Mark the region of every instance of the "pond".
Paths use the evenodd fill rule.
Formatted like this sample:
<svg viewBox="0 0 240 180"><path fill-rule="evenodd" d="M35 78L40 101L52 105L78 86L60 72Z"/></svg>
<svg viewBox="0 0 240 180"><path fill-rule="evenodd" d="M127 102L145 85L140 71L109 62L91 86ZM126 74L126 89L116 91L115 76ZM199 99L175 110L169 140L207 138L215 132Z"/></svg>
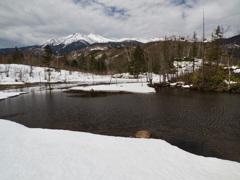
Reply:
<svg viewBox="0 0 240 180"><path fill-rule="evenodd" d="M240 94L235 94L202 92L177 89L161 89L155 94L127 94L107 93L87 97L72 93L64 93L63 90L53 91L41 91L37 88L26 89L29 93L21 96L0 101L0 119L8 119L33 128L40 128L61 129L88 132L99 134L116 136L131 137L139 130L145 130L151 133L152 138L162 139L189 152L200 155L211 157L216 157L240 162Z"/></svg>

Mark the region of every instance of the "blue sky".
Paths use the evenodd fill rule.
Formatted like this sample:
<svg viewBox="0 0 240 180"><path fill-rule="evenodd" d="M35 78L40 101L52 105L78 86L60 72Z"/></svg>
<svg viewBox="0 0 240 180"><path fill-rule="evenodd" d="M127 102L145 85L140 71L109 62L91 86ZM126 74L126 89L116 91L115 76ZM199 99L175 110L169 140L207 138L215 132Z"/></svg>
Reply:
<svg viewBox="0 0 240 180"><path fill-rule="evenodd" d="M13 0L0 0L0 48L27 46L28 45L40 44L51 38L57 38L78 32L86 34L94 33L109 38L121 38L125 37L148 38L171 36L191 36L195 30L201 40L202 30L202 13L204 8L206 23L206 35L209 40L211 34L218 25L223 26L226 30L230 25L230 29L225 33L225 37L236 35L240 28L240 14L239 10L240 4L239 0L171 0L79 0L23 0L19 1Z"/></svg>

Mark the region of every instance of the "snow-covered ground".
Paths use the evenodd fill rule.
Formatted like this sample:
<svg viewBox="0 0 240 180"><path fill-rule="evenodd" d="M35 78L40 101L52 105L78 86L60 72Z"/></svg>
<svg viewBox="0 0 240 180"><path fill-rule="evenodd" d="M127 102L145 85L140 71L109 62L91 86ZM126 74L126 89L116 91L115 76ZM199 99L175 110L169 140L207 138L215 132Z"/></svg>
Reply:
<svg viewBox="0 0 240 180"><path fill-rule="evenodd" d="M74 71L69 71L63 70L57 71L52 68L50 79L50 83L61 82L79 82L83 84L87 84L110 83L114 84L117 83L127 83L146 82L147 80L146 75L139 75L138 79L133 78L133 76L128 73L117 74L111 75L95 75L90 73L86 73ZM48 82L48 74L46 67L38 67L25 65L13 64L0 64L0 85L6 85L32 83L43 83ZM152 82L155 83L163 82L163 76L161 75L152 74ZM182 68L181 72L179 69L179 74L182 72L186 72ZM183 66L183 68L189 68L187 67ZM183 64L186 62L182 62ZM180 66L180 61L179 64Z"/></svg>
<svg viewBox="0 0 240 180"><path fill-rule="evenodd" d="M0 120L0 179L5 180L41 180L45 179L50 180L57 180L82 179L86 180L101 179L106 180L141 179L156 180L156 179L167 180L236 180L240 179L240 163L212 158L203 157L191 154L169 144L163 140L149 139L141 139L105 136L79 132L75 132L63 130L31 129L17 123L5 120Z"/></svg>
<svg viewBox="0 0 240 180"><path fill-rule="evenodd" d="M38 67L25 65L13 64L0 64L0 85L7 84L18 84L31 83L48 82L48 75L47 68L43 67ZM120 78L112 78L114 77L118 77L114 75L96 75L89 73L85 73L74 71L69 71L63 70L57 71L53 69L52 69L51 73L50 80L51 83L58 82L79 82L88 84L101 83L116 83L114 82L122 83L131 82L146 81L146 77L142 75L142 79L133 79L132 76L127 73L121 74Z"/></svg>
<svg viewBox="0 0 240 180"><path fill-rule="evenodd" d="M184 74L193 72L193 62L187 61L174 61L173 66L174 64L175 69L176 67L178 71L177 74L178 72L178 76L180 76ZM196 59L195 57L194 64L194 69L197 70L202 66L202 59Z"/></svg>
<svg viewBox="0 0 240 180"><path fill-rule="evenodd" d="M25 93L26 92L4 92L0 91L0 100L6 99L12 97L18 96Z"/></svg>
<svg viewBox="0 0 240 180"><path fill-rule="evenodd" d="M100 91L117 92L123 92L140 93L154 93L156 92L154 88L150 87L147 86L147 83L125 83L121 84L115 84L105 85L89 86L85 86L73 87L68 90L74 90L91 91Z"/></svg>

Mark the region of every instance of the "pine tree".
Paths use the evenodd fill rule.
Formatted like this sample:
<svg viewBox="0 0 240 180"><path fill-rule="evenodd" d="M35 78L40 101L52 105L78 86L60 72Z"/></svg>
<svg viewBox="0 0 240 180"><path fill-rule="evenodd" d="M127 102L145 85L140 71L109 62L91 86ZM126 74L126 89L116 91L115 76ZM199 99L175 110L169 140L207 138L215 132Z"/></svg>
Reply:
<svg viewBox="0 0 240 180"><path fill-rule="evenodd" d="M72 60L71 65L73 68L77 68L78 67L78 63L77 60L73 59L75 60Z"/></svg>
<svg viewBox="0 0 240 180"><path fill-rule="evenodd" d="M146 64L144 56L144 52L138 44L137 46L133 52L132 54L129 70L132 75L134 75L134 77L138 78L139 74L142 73L146 72Z"/></svg>
<svg viewBox="0 0 240 180"><path fill-rule="evenodd" d="M52 57L52 51L50 46L48 45L44 47L44 51L45 55L43 55L43 63L47 65L48 69L47 67L48 77L48 81L50 81L51 72L50 65L51 62L53 58Z"/></svg>
<svg viewBox="0 0 240 180"><path fill-rule="evenodd" d="M19 52L19 50L17 46L15 47L15 51L12 58L14 63L18 62L23 56L23 54Z"/></svg>
<svg viewBox="0 0 240 180"><path fill-rule="evenodd" d="M176 58L179 62L180 61L182 60L183 48L181 41L181 38L179 37L177 45L177 56Z"/></svg>
<svg viewBox="0 0 240 180"><path fill-rule="evenodd" d="M107 58L107 56L105 52L104 52L99 60L98 59L97 66L97 70L102 73L106 72L106 68L105 61Z"/></svg>
<svg viewBox="0 0 240 180"><path fill-rule="evenodd" d="M195 71L195 59L197 56L197 42L198 38L197 40L197 35L195 31L194 30L193 37L193 44L191 57L193 58L191 58L193 62L193 74Z"/></svg>
<svg viewBox="0 0 240 180"><path fill-rule="evenodd" d="M87 69L87 64L86 59L83 52L82 52L79 59L78 66L80 70L86 71Z"/></svg>
<svg viewBox="0 0 240 180"><path fill-rule="evenodd" d="M70 66L70 64L68 60L67 55L63 55L63 62L65 66Z"/></svg>
<svg viewBox="0 0 240 180"><path fill-rule="evenodd" d="M219 63L219 58L220 58L222 54L221 50L221 46L220 41L223 36L223 32L220 27L221 26L217 26L216 31L215 29L214 35L212 32L212 38L211 49L209 57L211 61L216 61L217 63L218 65Z"/></svg>
<svg viewBox="0 0 240 180"><path fill-rule="evenodd" d="M44 51L45 55L43 55L43 62L46 66L47 65L48 68L50 68L50 64L53 58L52 57L52 51L50 46L48 45L44 47Z"/></svg>
<svg viewBox="0 0 240 180"><path fill-rule="evenodd" d="M89 69L92 74L96 69L96 61L94 56L92 55L91 54L90 62L89 66L90 64Z"/></svg>

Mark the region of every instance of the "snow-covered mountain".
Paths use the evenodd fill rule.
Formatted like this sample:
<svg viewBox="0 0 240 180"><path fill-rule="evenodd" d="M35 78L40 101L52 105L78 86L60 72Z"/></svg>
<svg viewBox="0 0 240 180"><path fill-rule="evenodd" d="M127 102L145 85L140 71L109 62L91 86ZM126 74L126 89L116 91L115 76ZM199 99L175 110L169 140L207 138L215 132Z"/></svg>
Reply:
<svg viewBox="0 0 240 180"><path fill-rule="evenodd" d="M135 38L129 38L113 39L109 39L99 35L93 34L86 35L81 33L75 33L67 36L56 39L50 39L43 43L42 46L50 45L55 46L62 45L66 46L75 42L80 42L90 44L100 43L117 42L133 41L137 41L141 43L145 43L155 41L163 40L163 38L153 38L149 39Z"/></svg>
<svg viewBox="0 0 240 180"><path fill-rule="evenodd" d="M165 39L163 38L151 38L147 39L141 38L120 38L122 39L118 39L114 40L114 42L118 42L131 41L136 41L141 43L145 43L157 41L162 41Z"/></svg>
<svg viewBox="0 0 240 180"><path fill-rule="evenodd" d="M91 33L88 35L86 35L82 33L76 33L66 36L54 39L50 39L38 45L23 47L18 48L21 52L26 51L43 50L43 49L46 45L50 45L53 52L53 54L67 54L71 52L76 50L80 50L88 47L93 46L95 47L96 45L103 44L108 45L114 48L119 47L127 46L130 45L134 45L156 41L165 40L162 38L153 38L149 39L139 38L127 38L115 39L117 38L112 39L106 38L102 36L95 34ZM2 54L6 55L14 53L15 49L16 48L7 48L3 49L0 49L0 54Z"/></svg>
<svg viewBox="0 0 240 180"><path fill-rule="evenodd" d="M99 35L93 34L86 35L81 33L75 33L67 36L56 39L50 39L43 43L43 46L50 45L54 46L58 46L58 45L62 44L66 46L75 42L80 42L85 43L83 42L90 44L99 43L103 43L114 42L114 40L108 39L103 37Z"/></svg>

